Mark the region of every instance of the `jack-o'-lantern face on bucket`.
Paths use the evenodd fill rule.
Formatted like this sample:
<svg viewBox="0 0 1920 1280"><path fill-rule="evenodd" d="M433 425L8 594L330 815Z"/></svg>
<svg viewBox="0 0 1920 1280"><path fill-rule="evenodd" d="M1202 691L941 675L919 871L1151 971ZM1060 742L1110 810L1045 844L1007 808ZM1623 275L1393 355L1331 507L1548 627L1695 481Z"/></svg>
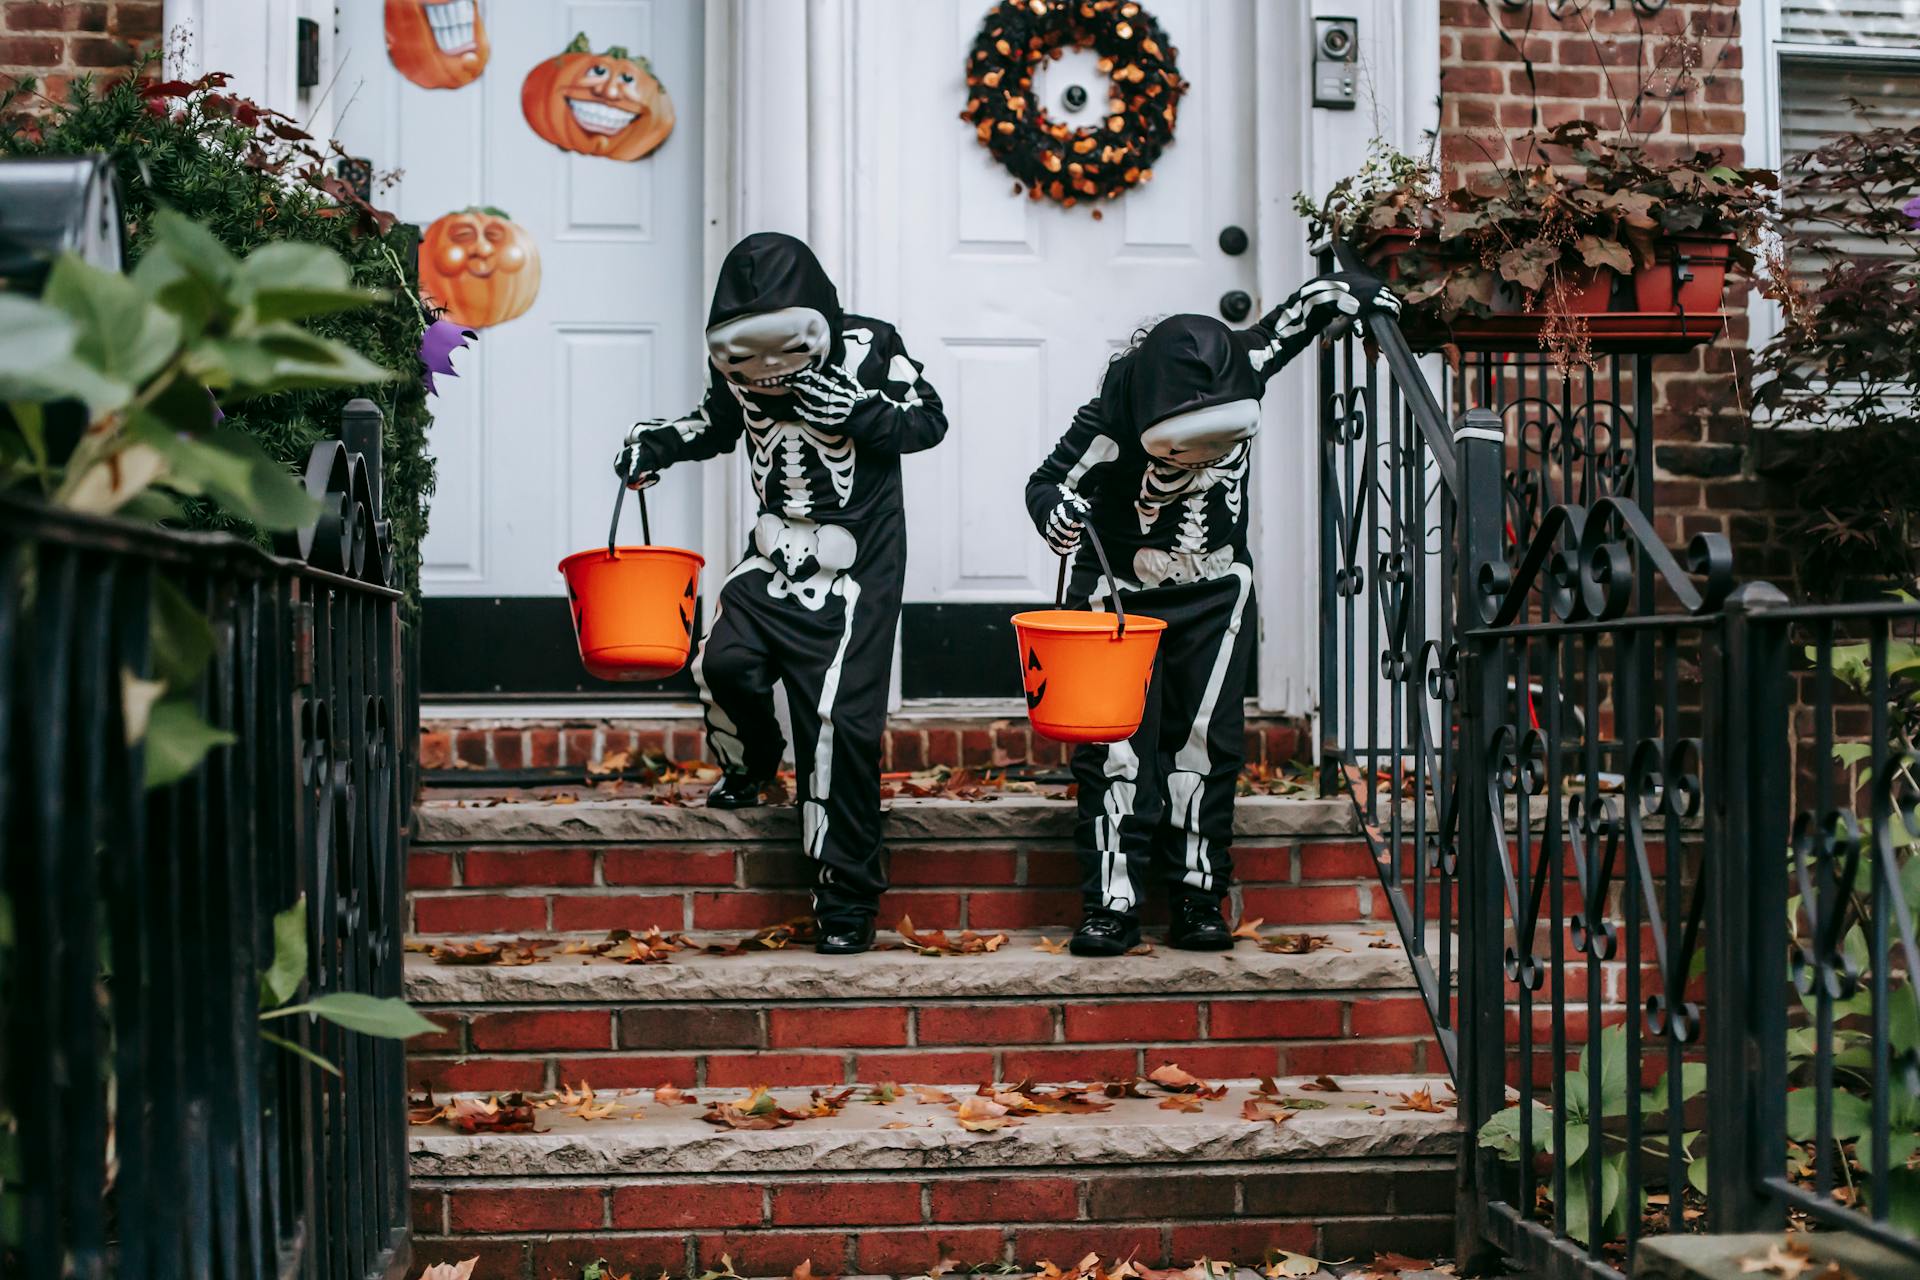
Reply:
<svg viewBox="0 0 1920 1280"><path fill-rule="evenodd" d="M428 89L453 89L469 84L482 74L491 52L478 0L385 0L386 45L393 65L411 82Z"/></svg>
<svg viewBox="0 0 1920 1280"><path fill-rule="evenodd" d="M583 33L561 54L534 67L522 85L523 115L536 134L564 150L619 160L636 160L655 150L673 130L674 105L645 58L632 57L625 48L615 47L603 53L593 53Z"/></svg>
<svg viewBox="0 0 1920 1280"><path fill-rule="evenodd" d="M481 328L516 318L530 307L538 294L541 273L538 249L530 233L497 208L472 208L438 218L422 237L419 265L422 292L446 310L447 317L466 327Z"/></svg>

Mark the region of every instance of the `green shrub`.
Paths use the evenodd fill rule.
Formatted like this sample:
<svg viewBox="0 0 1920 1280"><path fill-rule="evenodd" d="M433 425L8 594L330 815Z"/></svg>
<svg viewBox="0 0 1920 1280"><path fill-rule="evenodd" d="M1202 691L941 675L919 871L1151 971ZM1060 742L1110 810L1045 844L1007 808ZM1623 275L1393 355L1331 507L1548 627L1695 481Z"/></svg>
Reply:
<svg viewBox="0 0 1920 1280"><path fill-rule="evenodd" d="M229 77L215 72L192 82L151 80L156 64L150 57L133 77L102 85L83 79L73 84L68 102L53 104L31 97L28 84L0 96L0 154L39 155L107 151L116 161L128 234L128 267L135 266L153 242L155 211L168 207L209 228L228 248L243 256L272 241L296 241L327 247L347 261L354 285L390 294L382 303L310 321L312 332L345 345L398 376L379 385L281 391L228 408L227 425L251 435L269 455L295 467L303 466L313 443L336 436L340 407L356 395L371 398L385 411L385 513L391 521L400 580L416 596L420 555L435 474L426 439L431 419L417 354L423 327L414 250L417 232L363 201L331 170L343 153L335 143L317 143L286 118L223 91ZM192 503L185 520L196 527L229 529L260 539L261 532L209 503ZM28 105L45 108L35 116L19 113Z"/></svg>

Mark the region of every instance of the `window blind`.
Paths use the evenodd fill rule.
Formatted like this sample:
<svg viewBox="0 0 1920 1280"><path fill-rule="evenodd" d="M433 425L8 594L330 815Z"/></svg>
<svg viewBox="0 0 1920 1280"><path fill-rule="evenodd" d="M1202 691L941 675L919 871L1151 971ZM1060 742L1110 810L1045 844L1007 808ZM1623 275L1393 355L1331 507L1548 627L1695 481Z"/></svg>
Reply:
<svg viewBox="0 0 1920 1280"><path fill-rule="evenodd" d="M1788 43L1910 49L1920 50L1920 0L1782 0L1780 41Z"/></svg>

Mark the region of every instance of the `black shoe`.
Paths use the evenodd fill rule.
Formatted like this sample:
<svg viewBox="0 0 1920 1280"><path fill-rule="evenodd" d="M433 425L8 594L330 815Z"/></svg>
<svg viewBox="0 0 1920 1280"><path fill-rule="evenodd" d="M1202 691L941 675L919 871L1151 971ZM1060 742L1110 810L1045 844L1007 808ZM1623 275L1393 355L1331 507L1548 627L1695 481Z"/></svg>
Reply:
<svg viewBox="0 0 1920 1280"><path fill-rule="evenodd" d="M721 778L709 791L705 802L707 807L728 810L760 806L763 802L763 792L768 783L763 780L756 780L743 773L724 773Z"/></svg>
<svg viewBox="0 0 1920 1280"><path fill-rule="evenodd" d="M1223 922L1218 901L1210 897L1178 896L1171 905L1170 943L1177 949L1196 951L1224 951L1234 947L1234 939Z"/></svg>
<svg viewBox="0 0 1920 1280"><path fill-rule="evenodd" d="M843 955L864 953L870 949L875 939L875 924L872 916L846 917L821 919L818 923L818 937L814 948L818 954Z"/></svg>
<svg viewBox="0 0 1920 1280"><path fill-rule="evenodd" d="M1089 910L1071 939L1070 950L1075 956L1107 957L1123 955L1140 944L1140 932L1136 917L1098 910Z"/></svg>

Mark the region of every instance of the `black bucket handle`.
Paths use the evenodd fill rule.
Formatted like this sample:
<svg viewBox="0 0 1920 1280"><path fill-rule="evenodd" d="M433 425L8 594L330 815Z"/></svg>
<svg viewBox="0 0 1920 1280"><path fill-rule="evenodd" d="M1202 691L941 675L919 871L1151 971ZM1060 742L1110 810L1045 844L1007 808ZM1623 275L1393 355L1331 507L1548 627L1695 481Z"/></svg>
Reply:
<svg viewBox="0 0 1920 1280"><path fill-rule="evenodd" d="M617 558L618 527L624 499L629 487L623 478L617 481L616 501L614 506L608 534L608 556ZM642 525L642 545L652 545L650 522L643 488L636 490Z"/></svg>
<svg viewBox="0 0 1920 1280"><path fill-rule="evenodd" d="M1083 525L1083 532L1090 541L1107 582L1117 622L1116 639L1124 637L1126 626L1126 615L1120 597L1120 590L1099 537L1091 524ZM1056 588L1056 607L1064 607L1064 602L1070 556L1061 556Z"/></svg>

